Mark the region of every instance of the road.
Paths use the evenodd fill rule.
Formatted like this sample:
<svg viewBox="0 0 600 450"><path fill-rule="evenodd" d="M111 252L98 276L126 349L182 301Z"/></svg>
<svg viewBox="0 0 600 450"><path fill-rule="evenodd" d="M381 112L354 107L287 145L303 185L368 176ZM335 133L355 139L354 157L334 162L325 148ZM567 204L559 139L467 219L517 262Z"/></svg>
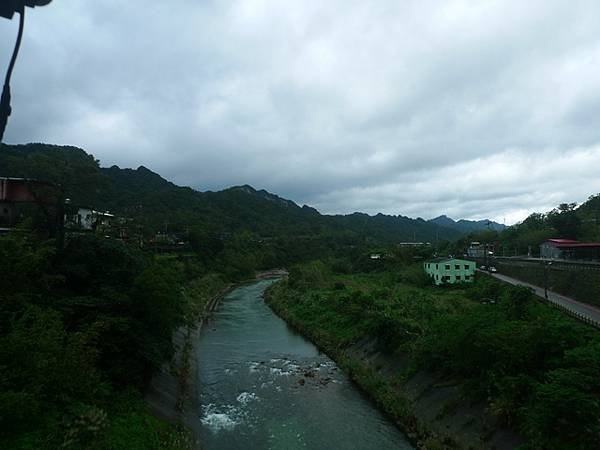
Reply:
<svg viewBox="0 0 600 450"><path fill-rule="evenodd" d="M595 322L596 327L600 327L600 308L595 307L575 300L557 293L548 290L548 301L555 304L564 309L573 315L587 322ZM497 273L489 273L478 269L478 271L488 274L499 280L515 285L525 286L534 290L535 294L545 299L545 293L543 287L536 286L526 282Z"/></svg>

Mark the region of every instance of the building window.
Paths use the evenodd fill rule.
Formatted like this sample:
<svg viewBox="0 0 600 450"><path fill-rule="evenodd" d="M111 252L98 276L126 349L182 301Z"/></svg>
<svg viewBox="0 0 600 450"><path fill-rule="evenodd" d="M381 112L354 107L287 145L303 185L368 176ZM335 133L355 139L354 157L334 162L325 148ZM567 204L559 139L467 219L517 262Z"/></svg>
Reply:
<svg viewBox="0 0 600 450"><path fill-rule="evenodd" d="M464 268L465 270L469 270L469 265L465 265Z"/></svg>
<svg viewBox="0 0 600 450"><path fill-rule="evenodd" d="M437 263L435 268L437 269L435 270L439 269L439 265Z"/></svg>
<svg viewBox="0 0 600 450"><path fill-rule="evenodd" d="M450 265L448 264L446 264L445 267L446 270L450 270Z"/></svg>
<svg viewBox="0 0 600 450"><path fill-rule="evenodd" d="M471 276L469 275L465 275L465 280L470 280L471 278Z"/></svg>
<svg viewBox="0 0 600 450"><path fill-rule="evenodd" d="M455 269L458 270L460 270L460 265L456 264L458 265L455 265Z"/></svg>
<svg viewBox="0 0 600 450"><path fill-rule="evenodd" d="M462 279L461 275L456 275L456 277L455 277L457 281L460 281Z"/></svg>

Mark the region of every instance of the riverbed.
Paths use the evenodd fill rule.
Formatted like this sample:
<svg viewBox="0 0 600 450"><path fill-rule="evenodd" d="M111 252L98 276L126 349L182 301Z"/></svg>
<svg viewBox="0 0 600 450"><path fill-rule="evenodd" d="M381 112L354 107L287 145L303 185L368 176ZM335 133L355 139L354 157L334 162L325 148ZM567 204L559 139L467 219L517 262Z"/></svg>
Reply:
<svg viewBox="0 0 600 450"><path fill-rule="evenodd" d="M263 302L262 293L274 280L264 280L237 288L226 296L212 316L205 324L196 347L198 402L197 416L199 440L204 450L255 449L298 449L359 450L409 449L413 448L395 426L369 402L332 360L322 353L311 343L295 332Z"/></svg>

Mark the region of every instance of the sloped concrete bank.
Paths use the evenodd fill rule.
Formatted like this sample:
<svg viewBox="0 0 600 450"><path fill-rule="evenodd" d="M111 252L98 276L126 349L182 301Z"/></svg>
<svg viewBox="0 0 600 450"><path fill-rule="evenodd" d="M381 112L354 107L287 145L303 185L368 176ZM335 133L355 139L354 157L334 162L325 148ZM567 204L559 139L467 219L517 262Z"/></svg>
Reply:
<svg viewBox="0 0 600 450"><path fill-rule="evenodd" d="M403 417L398 421L401 427L410 426L409 436L421 448L450 448L507 450L516 448L523 440L513 431L501 425L485 402L473 402L468 398L466 386L460 381L442 378L437 375L424 371L418 371L406 377L397 375L407 373L410 358L387 354L381 351L375 339L365 339L344 350L342 355L350 364L360 366L353 377L359 384L364 384L364 378L372 380L366 386L368 393L370 385L373 381L387 385L388 395L399 398L406 405Z"/></svg>
<svg viewBox="0 0 600 450"><path fill-rule="evenodd" d="M192 432L194 448L200 448L196 431L198 425L196 395L195 371L197 366L196 354L196 347L205 318L215 309L222 298L236 286L228 285L206 303L201 316L194 324L180 327L174 332L172 338L175 351L171 360L163 364L161 368L153 377L148 387L145 398L152 414L164 420L174 423L182 424Z"/></svg>
<svg viewBox="0 0 600 450"><path fill-rule="evenodd" d="M197 412L200 408L197 403L198 391L196 371L198 366L197 355L197 346L202 328L206 320L218 306L220 301L230 292L242 284L259 280L283 277L289 275L285 269L273 269L265 272L258 273L255 278L239 283L228 285L207 301L199 317L193 324L180 327L174 332L172 338L175 351L171 360L163 364L160 370L153 377L146 392L145 399L152 414L168 422L181 424L191 430L195 448L200 448L200 444L197 439L199 422Z"/></svg>
<svg viewBox="0 0 600 450"><path fill-rule="evenodd" d="M484 449L509 450L517 447L524 442L519 435L501 425L484 402L471 402L466 394L466 388L463 383L453 380L442 379L438 376L424 371L410 371L409 356L391 355L381 351L375 339L365 339L345 348L340 348L326 342L319 333L311 333L294 317L289 314L270 298L268 290L265 295L265 300L273 310L291 326L310 340L339 365L363 391L369 397L388 415L418 448L431 450L436 449Z"/></svg>

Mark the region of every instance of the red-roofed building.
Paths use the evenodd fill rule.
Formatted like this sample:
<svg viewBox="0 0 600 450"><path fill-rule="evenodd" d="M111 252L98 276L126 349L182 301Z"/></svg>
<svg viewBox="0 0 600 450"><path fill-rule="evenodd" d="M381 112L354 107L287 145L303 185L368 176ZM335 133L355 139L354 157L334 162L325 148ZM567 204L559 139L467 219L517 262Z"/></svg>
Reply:
<svg viewBox="0 0 600 450"><path fill-rule="evenodd" d="M56 204L58 198L55 186L49 183L40 182L35 180L20 178L10 178L0 177L0 232L6 231L16 224L17 218L17 204L34 203L52 205Z"/></svg>
<svg viewBox="0 0 600 450"><path fill-rule="evenodd" d="M557 244L574 244L579 242L577 240L565 239L550 239L546 242L549 242Z"/></svg>
<svg viewBox="0 0 600 450"><path fill-rule="evenodd" d="M555 259L583 260L594 261L600 261L600 243L584 243L569 239L549 239L540 245L540 258Z"/></svg>

